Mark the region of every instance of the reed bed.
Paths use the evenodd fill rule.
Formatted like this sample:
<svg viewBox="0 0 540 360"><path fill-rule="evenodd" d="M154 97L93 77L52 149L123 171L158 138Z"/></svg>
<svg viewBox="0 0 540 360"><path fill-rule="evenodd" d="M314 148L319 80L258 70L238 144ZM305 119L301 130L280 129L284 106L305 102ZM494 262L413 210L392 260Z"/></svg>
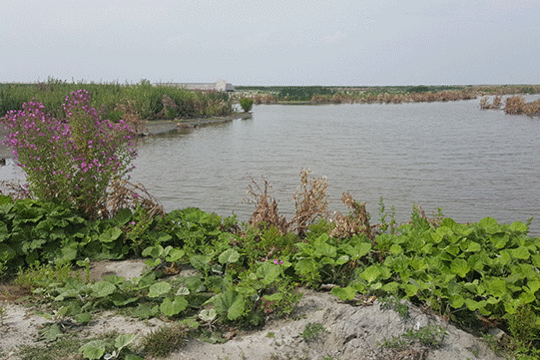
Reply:
<svg viewBox="0 0 540 360"><path fill-rule="evenodd" d="M527 102L522 96L514 96L507 98L504 110L506 114L512 115L516 115L523 114L531 117L534 116L540 116L540 99L531 102Z"/></svg>

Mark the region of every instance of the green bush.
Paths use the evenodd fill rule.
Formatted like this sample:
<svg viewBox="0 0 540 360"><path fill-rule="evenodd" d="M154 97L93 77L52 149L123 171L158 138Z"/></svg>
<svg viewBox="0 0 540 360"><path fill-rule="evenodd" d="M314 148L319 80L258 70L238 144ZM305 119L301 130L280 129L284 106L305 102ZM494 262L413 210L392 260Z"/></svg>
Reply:
<svg viewBox="0 0 540 360"><path fill-rule="evenodd" d="M252 108L254 101L252 98L243 98L239 100L239 102L241 107L244 111L245 112L249 112Z"/></svg>

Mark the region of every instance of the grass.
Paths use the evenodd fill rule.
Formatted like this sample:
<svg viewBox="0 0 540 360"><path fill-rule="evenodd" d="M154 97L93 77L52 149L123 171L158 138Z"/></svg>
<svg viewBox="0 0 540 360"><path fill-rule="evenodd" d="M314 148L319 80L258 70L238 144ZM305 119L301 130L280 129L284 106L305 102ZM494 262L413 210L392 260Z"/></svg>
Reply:
<svg viewBox="0 0 540 360"><path fill-rule="evenodd" d="M160 328L146 335L142 340L142 349L148 356L155 357L166 357L172 352L186 345L186 340L192 335L192 331L185 325L178 323L174 323L174 324Z"/></svg>
<svg viewBox="0 0 540 360"><path fill-rule="evenodd" d="M314 340L327 331L322 324L318 323L308 323L305 327L303 332L300 334L303 340L307 342Z"/></svg>
<svg viewBox="0 0 540 360"><path fill-rule="evenodd" d="M19 349L19 355L22 360L80 360L84 359L82 355L77 352L81 345L85 341L77 337L77 334L71 334L62 337L57 341L49 343L44 347L43 345L21 346Z"/></svg>
<svg viewBox="0 0 540 360"><path fill-rule="evenodd" d="M45 83L31 84L0 84L0 117L5 115L9 110L21 110L24 102L28 102L33 98L44 105L54 118L65 118L62 105L67 95L71 92L82 88L87 90L90 94L92 99L91 106L101 110L103 118L117 121L133 114L145 120L151 120L171 118L172 114L177 118L186 119L190 118L220 116L230 115L233 111L229 93L193 91L161 85L155 86L144 80L137 84L101 83L103 84L75 82L71 83L50 79ZM168 96L176 107L173 112L167 113L164 108L163 99L164 95Z"/></svg>

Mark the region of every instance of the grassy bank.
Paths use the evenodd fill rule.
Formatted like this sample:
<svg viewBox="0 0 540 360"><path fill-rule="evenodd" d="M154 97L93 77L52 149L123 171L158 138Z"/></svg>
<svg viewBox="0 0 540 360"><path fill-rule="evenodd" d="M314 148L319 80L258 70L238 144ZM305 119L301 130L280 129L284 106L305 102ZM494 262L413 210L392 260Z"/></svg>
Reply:
<svg viewBox="0 0 540 360"><path fill-rule="evenodd" d="M230 115L233 111L232 106L228 93L195 91L190 91L178 88L163 86L153 86L147 81L142 81L138 84L100 83L71 83L54 80L50 80L46 83L32 84L0 84L0 117L5 115L9 110L21 110L24 103L29 101L33 98L44 105L54 118L61 118L65 116L62 106L67 95L79 89L84 89L88 91L92 99L91 106L101 110L103 118L117 121L127 114L134 114L140 118L146 120L184 118L194 118Z"/></svg>

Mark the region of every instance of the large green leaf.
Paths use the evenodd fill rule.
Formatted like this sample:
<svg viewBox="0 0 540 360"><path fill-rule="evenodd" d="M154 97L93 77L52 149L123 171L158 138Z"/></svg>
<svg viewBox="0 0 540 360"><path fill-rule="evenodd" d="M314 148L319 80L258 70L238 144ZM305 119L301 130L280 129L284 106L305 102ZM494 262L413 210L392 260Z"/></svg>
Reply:
<svg viewBox="0 0 540 360"><path fill-rule="evenodd" d="M530 253L527 247L523 246L520 246L519 248L509 250L512 257L518 259L525 260L529 259L530 255Z"/></svg>
<svg viewBox="0 0 540 360"><path fill-rule="evenodd" d="M172 287L169 283L165 282L158 282L150 286L148 296L152 298L159 297L165 295L171 291Z"/></svg>
<svg viewBox="0 0 540 360"><path fill-rule="evenodd" d="M84 357L90 360L97 360L101 358L104 354L107 346L110 345L106 341L102 340L93 340L80 347L78 351L83 354Z"/></svg>
<svg viewBox="0 0 540 360"><path fill-rule="evenodd" d="M205 271L208 267L208 265L212 259L212 257L207 255L194 255L190 257L190 264L196 269L201 271Z"/></svg>
<svg viewBox="0 0 540 360"><path fill-rule="evenodd" d="M496 219L492 217L485 217L478 222L478 226L483 229L488 233L494 233L499 232L499 225Z"/></svg>
<svg viewBox="0 0 540 360"><path fill-rule="evenodd" d="M453 308L458 309L462 307L464 305L465 301L461 295L455 294L457 295L452 295L450 298L450 304Z"/></svg>
<svg viewBox="0 0 540 360"><path fill-rule="evenodd" d="M258 278L262 279L263 284L268 285L275 281L279 276L281 273L279 266L272 263L268 261L268 262L263 263L262 265L257 268L256 274Z"/></svg>
<svg viewBox="0 0 540 360"><path fill-rule="evenodd" d="M109 243L114 241L118 239L122 234L122 230L118 228L114 227L116 228L111 228L107 230L102 234L100 235L99 240L104 243Z"/></svg>
<svg viewBox="0 0 540 360"><path fill-rule="evenodd" d="M185 297L181 296L176 296L173 298L167 297L163 302L160 307L161 312L166 316L171 317L177 314L186 309L189 304Z"/></svg>
<svg viewBox="0 0 540 360"><path fill-rule="evenodd" d="M212 300L213 301L215 310L220 314L227 314L227 318L230 320L235 320L242 316L245 310L245 301L244 297L240 294L233 290L228 290L215 296Z"/></svg>
<svg viewBox="0 0 540 360"><path fill-rule="evenodd" d="M369 283L371 283L375 281L381 273L381 271L378 266L374 265L372 265L364 270L360 275L361 278L365 280Z"/></svg>
<svg viewBox="0 0 540 360"><path fill-rule="evenodd" d="M516 232L521 233L526 233L528 230L528 228L526 224L520 221L516 221L511 224L511 229Z"/></svg>
<svg viewBox="0 0 540 360"><path fill-rule="evenodd" d="M107 281L99 281L93 285L92 291L92 296L99 298L108 296L114 293L116 289L116 286L111 283Z"/></svg>
<svg viewBox="0 0 540 360"><path fill-rule="evenodd" d="M113 220L116 225L116 226L120 227L125 225L126 224L130 221L132 217L132 213L130 209L128 208L121 208L116 215Z"/></svg>
<svg viewBox="0 0 540 360"><path fill-rule="evenodd" d="M349 301L353 299L356 295L357 291L352 287L348 286L344 288L338 287L336 287L332 288L331 293L339 298L340 300L345 301Z"/></svg>
<svg viewBox="0 0 540 360"><path fill-rule="evenodd" d="M451 267L451 269L452 273L457 275L463 278L468 274L471 269L467 261L463 259L459 258L461 259L456 259L452 262Z"/></svg>
<svg viewBox="0 0 540 360"><path fill-rule="evenodd" d="M221 254L218 259L221 264L230 264L234 263L238 261L240 257L240 254L234 249L228 249Z"/></svg>

